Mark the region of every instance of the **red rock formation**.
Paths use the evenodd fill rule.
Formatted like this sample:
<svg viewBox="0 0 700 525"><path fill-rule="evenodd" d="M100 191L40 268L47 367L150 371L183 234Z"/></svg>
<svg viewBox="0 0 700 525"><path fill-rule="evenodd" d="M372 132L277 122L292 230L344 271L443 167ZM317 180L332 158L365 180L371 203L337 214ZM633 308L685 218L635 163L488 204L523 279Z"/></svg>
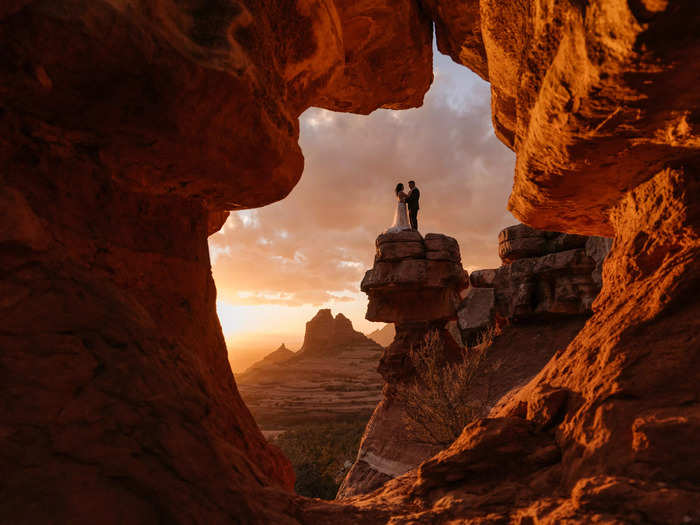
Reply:
<svg viewBox="0 0 700 525"><path fill-rule="evenodd" d="M467 285L467 275L461 265L459 246L453 238L438 234L427 234L425 239L417 232L408 231L394 234L381 234L376 241L377 251L373 268L366 273L360 288L370 297L366 317L372 321L395 322L396 335L393 342L384 351L378 369L386 381L381 401L375 410L364 434L356 462L349 471L338 492L338 498L369 492L388 480L403 474L437 451L436 447L412 441L406 434L403 408L396 398L396 392L414 373L408 354L410 347L421 344L429 332L438 331L445 346L445 351L453 357L461 356L461 349L446 328L447 321L455 318L460 293Z"/></svg>
<svg viewBox="0 0 700 525"><path fill-rule="evenodd" d="M594 305L594 314L567 348L557 353L533 380L488 417L467 427L455 444L413 472L387 484L381 492L352 501L356 505L392 505L397 514L410 510L411 519L442 521L455 516L473 520L488 516L494 521L558 523L589 523L597 520L612 523L690 523L700 520L697 471L699 458L691 443L700 426L698 376L700 353L698 284L700 241L700 207L696 197L700 192L698 164L662 170L651 180L630 191L611 215L618 235L604 266L604 286Z"/></svg>
<svg viewBox="0 0 700 525"><path fill-rule="evenodd" d="M667 163L682 159L698 146L697 120L692 116L698 105L695 72L700 54L695 28L700 22L700 12L693 0L670 2L598 0L550 4L490 0L455 2L432 0L426 3L436 22L437 47L491 82L493 121L497 136L517 153L516 174L508 208L523 222L538 228L592 235L612 236L613 228L608 211L619 203L624 193L650 178Z"/></svg>
<svg viewBox="0 0 700 525"><path fill-rule="evenodd" d="M223 225L227 210L258 206L283 198L298 180L304 163L298 144L298 115L312 104L366 112L381 106L401 108L420 104L431 79L431 24L414 2L356 3L300 1L286 4L251 2L120 2L69 0L57 2L3 2L0 6L0 204L0 374L0 394L5 403L0 420L0 469L6 477L0 509L3 520L15 523L55 522L285 522L291 497L269 487L292 487L290 463L265 442L238 393L226 359L226 351L217 316L205 238Z"/></svg>
<svg viewBox="0 0 700 525"><path fill-rule="evenodd" d="M698 428L698 202L697 78L699 10L695 1L512 2L500 0L426 1L422 11L414 1L352 4L333 1L199 3L11 0L0 4L0 219L0 398L0 468L5 475L0 515L10 523L276 522L341 523L465 519L521 522L697 522L697 454L689 446ZM471 425L447 452L376 494L344 506L307 502L272 486L291 484L288 464L265 443L236 392L216 315L206 247L210 213L266 204L287 195L302 173L297 116L312 104L360 111L417 104L430 78L430 16L436 20L438 45L491 81L495 133L518 154L510 210L530 226L579 234L616 235L593 316L582 332L503 412Z"/></svg>
<svg viewBox="0 0 700 525"><path fill-rule="evenodd" d="M611 240L600 237L589 237L538 230L519 224L505 229L499 233L499 254L504 263L500 268L474 271L470 276L470 286L458 310L459 326L463 340L468 343L476 341L485 329L508 322L558 317L570 315L590 315L593 301L600 290L601 282L599 271L609 250Z"/></svg>
<svg viewBox="0 0 700 525"><path fill-rule="evenodd" d="M304 341L299 353L310 354L337 351L349 345L368 342L368 338L363 334L354 329L350 320L341 313L338 313L334 318L330 309L320 309L314 317L306 323L306 327Z"/></svg>

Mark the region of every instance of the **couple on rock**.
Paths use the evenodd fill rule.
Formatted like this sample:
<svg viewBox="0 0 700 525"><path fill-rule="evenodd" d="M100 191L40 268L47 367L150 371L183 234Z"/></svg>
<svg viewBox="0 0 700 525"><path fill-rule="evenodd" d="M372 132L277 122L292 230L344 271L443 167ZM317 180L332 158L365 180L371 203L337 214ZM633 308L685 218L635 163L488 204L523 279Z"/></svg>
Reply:
<svg viewBox="0 0 700 525"><path fill-rule="evenodd" d="M409 193L404 193L404 184L398 183L395 189L398 202L392 226L385 231L385 233L396 233L402 231L409 230L418 231L417 217L419 208L420 191L416 186L414 181L408 181Z"/></svg>

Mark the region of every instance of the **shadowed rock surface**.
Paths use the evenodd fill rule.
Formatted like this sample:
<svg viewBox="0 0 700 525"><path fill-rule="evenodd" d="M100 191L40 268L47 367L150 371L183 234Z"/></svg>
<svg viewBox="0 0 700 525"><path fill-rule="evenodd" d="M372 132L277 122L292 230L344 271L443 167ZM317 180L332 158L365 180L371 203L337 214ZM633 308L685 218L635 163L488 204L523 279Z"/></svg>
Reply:
<svg viewBox="0 0 700 525"><path fill-rule="evenodd" d="M695 0L662 1L514 2L504 0L347 2L333 1L194 3L63 0L55 2L16 0L0 4L0 269L0 400L0 470L5 474L0 513L7 522L136 523L370 523L431 521L671 523L698 522L698 454L691 446L698 434L699 284L698 80L700 11ZM488 418L472 423L449 449L374 493L339 504L305 500L285 491L292 481L288 463L264 441L235 387L217 317L205 237L222 222L222 211L265 205L285 196L299 179L302 169L297 116L310 105L367 113L373 108L418 106L431 80L431 18L440 48L491 82L494 131L518 156L509 209L530 227L615 238L602 272L602 289L586 327L511 402Z"/></svg>

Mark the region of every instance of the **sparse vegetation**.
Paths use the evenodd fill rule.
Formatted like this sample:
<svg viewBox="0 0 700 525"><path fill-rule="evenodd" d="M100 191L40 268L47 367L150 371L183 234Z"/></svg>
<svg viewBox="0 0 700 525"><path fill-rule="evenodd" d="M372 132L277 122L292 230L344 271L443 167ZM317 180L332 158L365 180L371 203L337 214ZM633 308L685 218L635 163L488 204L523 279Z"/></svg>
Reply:
<svg viewBox="0 0 700 525"><path fill-rule="evenodd" d="M485 371L480 368L487 348L493 341L498 332L494 328L483 331L475 345L465 348L462 359L451 363L447 361L442 340L437 332L432 332L427 335L423 343L416 348L412 347L409 355L415 370L415 377L406 387L397 389L397 395L405 409L406 426L410 436L416 441L434 445L447 446L457 438L466 424L484 413L489 394L477 396L473 388L476 375Z"/></svg>
<svg viewBox="0 0 700 525"><path fill-rule="evenodd" d="M355 460L362 435L368 419L364 417L326 423L312 423L289 430L270 441L280 447L292 463L296 476L295 490L298 494L310 497L315 497L329 500L334 499L338 489L350 466Z"/></svg>

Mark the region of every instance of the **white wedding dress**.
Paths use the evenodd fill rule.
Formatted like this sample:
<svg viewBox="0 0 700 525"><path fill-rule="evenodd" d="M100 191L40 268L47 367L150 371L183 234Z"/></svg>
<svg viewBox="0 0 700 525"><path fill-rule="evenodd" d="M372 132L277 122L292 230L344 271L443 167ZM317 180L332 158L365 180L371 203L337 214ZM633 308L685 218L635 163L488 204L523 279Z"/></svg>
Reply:
<svg viewBox="0 0 700 525"><path fill-rule="evenodd" d="M387 229L384 233L395 233L407 230L412 230L409 222L407 206L405 202L398 200L393 223L391 227Z"/></svg>

